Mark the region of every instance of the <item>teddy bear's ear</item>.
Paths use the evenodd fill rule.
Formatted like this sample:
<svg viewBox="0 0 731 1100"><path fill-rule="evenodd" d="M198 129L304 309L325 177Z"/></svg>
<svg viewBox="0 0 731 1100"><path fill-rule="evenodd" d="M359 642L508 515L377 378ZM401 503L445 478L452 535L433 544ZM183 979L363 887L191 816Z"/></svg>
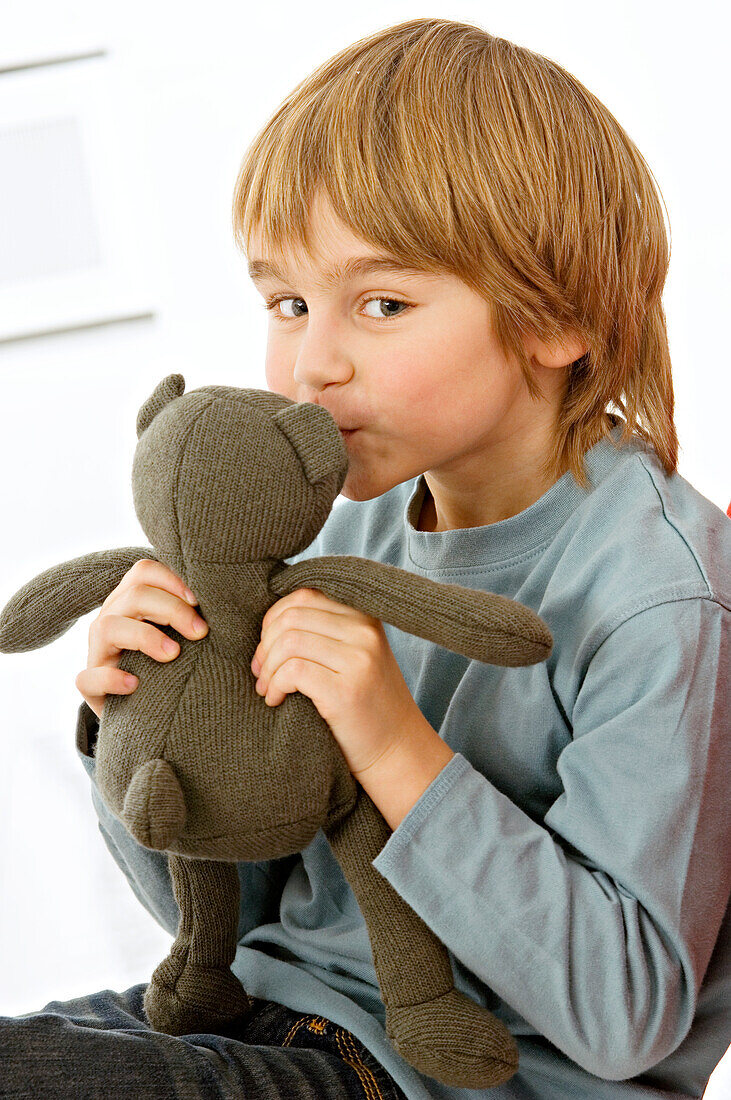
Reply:
<svg viewBox="0 0 731 1100"><path fill-rule="evenodd" d="M338 473L348 464L347 450L333 418L323 407L307 402L290 404L275 415L273 422L288 439L300 459L306 478L312 485L330 475Z"/></svg>
<svg viewBox="0 0 731 1100"><path fill-rule="evenodd" d="M163 379L139 409L136 424L137 437L140 437L158 413L172 400L183 393L185 389L185 382L182 374L170 374Z"/></svg>

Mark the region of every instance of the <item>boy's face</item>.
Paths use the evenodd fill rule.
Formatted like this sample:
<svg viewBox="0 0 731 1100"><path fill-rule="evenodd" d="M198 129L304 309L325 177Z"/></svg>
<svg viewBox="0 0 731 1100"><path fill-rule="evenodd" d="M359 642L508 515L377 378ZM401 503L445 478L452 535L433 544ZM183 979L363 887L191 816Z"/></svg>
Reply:
<svg viewBox="0 0 731 1100"><path fill-rule="evenodd" d="M339 426L358 430L345 438L350 466L341 494L352 500L368 500L425 471L434 498L439 486L458 508L457 494L476 503L495 473L523 463L550 413L551 427L560 395L554 381L561 372L535 364L539 385L550 387L552 403L531 401L517 363L507 362L493 335L487 303L456 276L382 271L354 276L327 287L321 283L328 268L352 258L382 256L337 220L328 203L319 197L312 207L312 237L317 249L316 255L265 255L256 236L251 240L250 263L265 260L278 268L283 278L269 276L254 280L265 299L282 296L270 314L265 370L268 388L298 402L314 402L327 408Z"/></svg>

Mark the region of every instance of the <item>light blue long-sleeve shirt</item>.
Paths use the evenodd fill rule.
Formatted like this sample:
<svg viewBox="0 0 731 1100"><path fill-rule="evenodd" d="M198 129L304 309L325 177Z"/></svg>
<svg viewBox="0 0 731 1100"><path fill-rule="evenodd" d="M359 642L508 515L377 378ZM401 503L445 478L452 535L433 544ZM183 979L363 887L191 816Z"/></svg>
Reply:
<svg viewBox="0 0 731 1100"><path fill-rule="evenodd" d="M425 480L417 477L368 502L338 501L316 541L289 562L324 554L361 555L428 577L513 597L541 614L554 635L549 661L525 668L490 667L383 624L406 683L426 719L456 753L407 814L373 864L441 939L450 952L457 987L498 1014L517 1038L521 1068L509 1082L492 1090L452 1089L418 1073L389 1044L367 931L355 899L321 830L300 857L238 865L242 892L236 972L250 994L324 1016L351 1030L374 1054L412 1100L490 1097L496 1100L608 1100L699 1096L731 1039L731 939L726 911L731 885L729 677L731 521L677 473L668 479L654 453L637 442L620 450L606 438L584 456L591 487L582 491L569 472L521 514L488 526L439 532L416 531ZM174 935L178 916L163 854L142 848L106 809L94 784L91 792L105 840L141 902ZM95 765L85 740L96 719L84 702L79 712L76 747L93 782Z"/></svg>

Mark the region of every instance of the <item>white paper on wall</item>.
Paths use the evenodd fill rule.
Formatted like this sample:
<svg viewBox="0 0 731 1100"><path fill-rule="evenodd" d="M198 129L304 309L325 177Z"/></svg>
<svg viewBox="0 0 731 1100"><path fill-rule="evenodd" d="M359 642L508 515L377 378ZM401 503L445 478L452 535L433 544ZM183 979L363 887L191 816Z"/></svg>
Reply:
<svg viewBox="0 0 731 1100"><path fill-rule="evenodd" d="M155 314L154 276L144 244L147 217L141 158L136 153L134 95L109 55L65 64L0 73L0 341Z"/></svg>

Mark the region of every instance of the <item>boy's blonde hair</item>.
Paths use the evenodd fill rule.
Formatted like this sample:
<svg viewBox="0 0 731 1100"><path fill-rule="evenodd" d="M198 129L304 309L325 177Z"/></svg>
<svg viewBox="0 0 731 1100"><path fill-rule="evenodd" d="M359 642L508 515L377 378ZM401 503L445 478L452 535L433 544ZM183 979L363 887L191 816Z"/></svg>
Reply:
<svg viewBox="0 0 731 1100"><path fill-rule="evenodd" d="M668 475L676 470L678 451L669 347L661 297L669 261L669 246L651 171L634 143L605 106L570 74L553 61L471 24L425 17L385 28L348 46L299 83L257 135L245 154L234 189L233 221L236 243L247 255L252 231L261 231L265 248L278 254L289 244L308 251L308 213L312 197L322 186L337 216L359 237L415 268L456 275L488 302L497 339L506 354L516 356L532 398L541 396L521 339L528 332L551 344L571 330L583 339L589 351L571 365L555 432L555 450L543 472L555 479L569 468L582 488L588 487L582 455L621 420L607 410L611 404L625 416L621 442L635 435L653 446Z"/></svg>

